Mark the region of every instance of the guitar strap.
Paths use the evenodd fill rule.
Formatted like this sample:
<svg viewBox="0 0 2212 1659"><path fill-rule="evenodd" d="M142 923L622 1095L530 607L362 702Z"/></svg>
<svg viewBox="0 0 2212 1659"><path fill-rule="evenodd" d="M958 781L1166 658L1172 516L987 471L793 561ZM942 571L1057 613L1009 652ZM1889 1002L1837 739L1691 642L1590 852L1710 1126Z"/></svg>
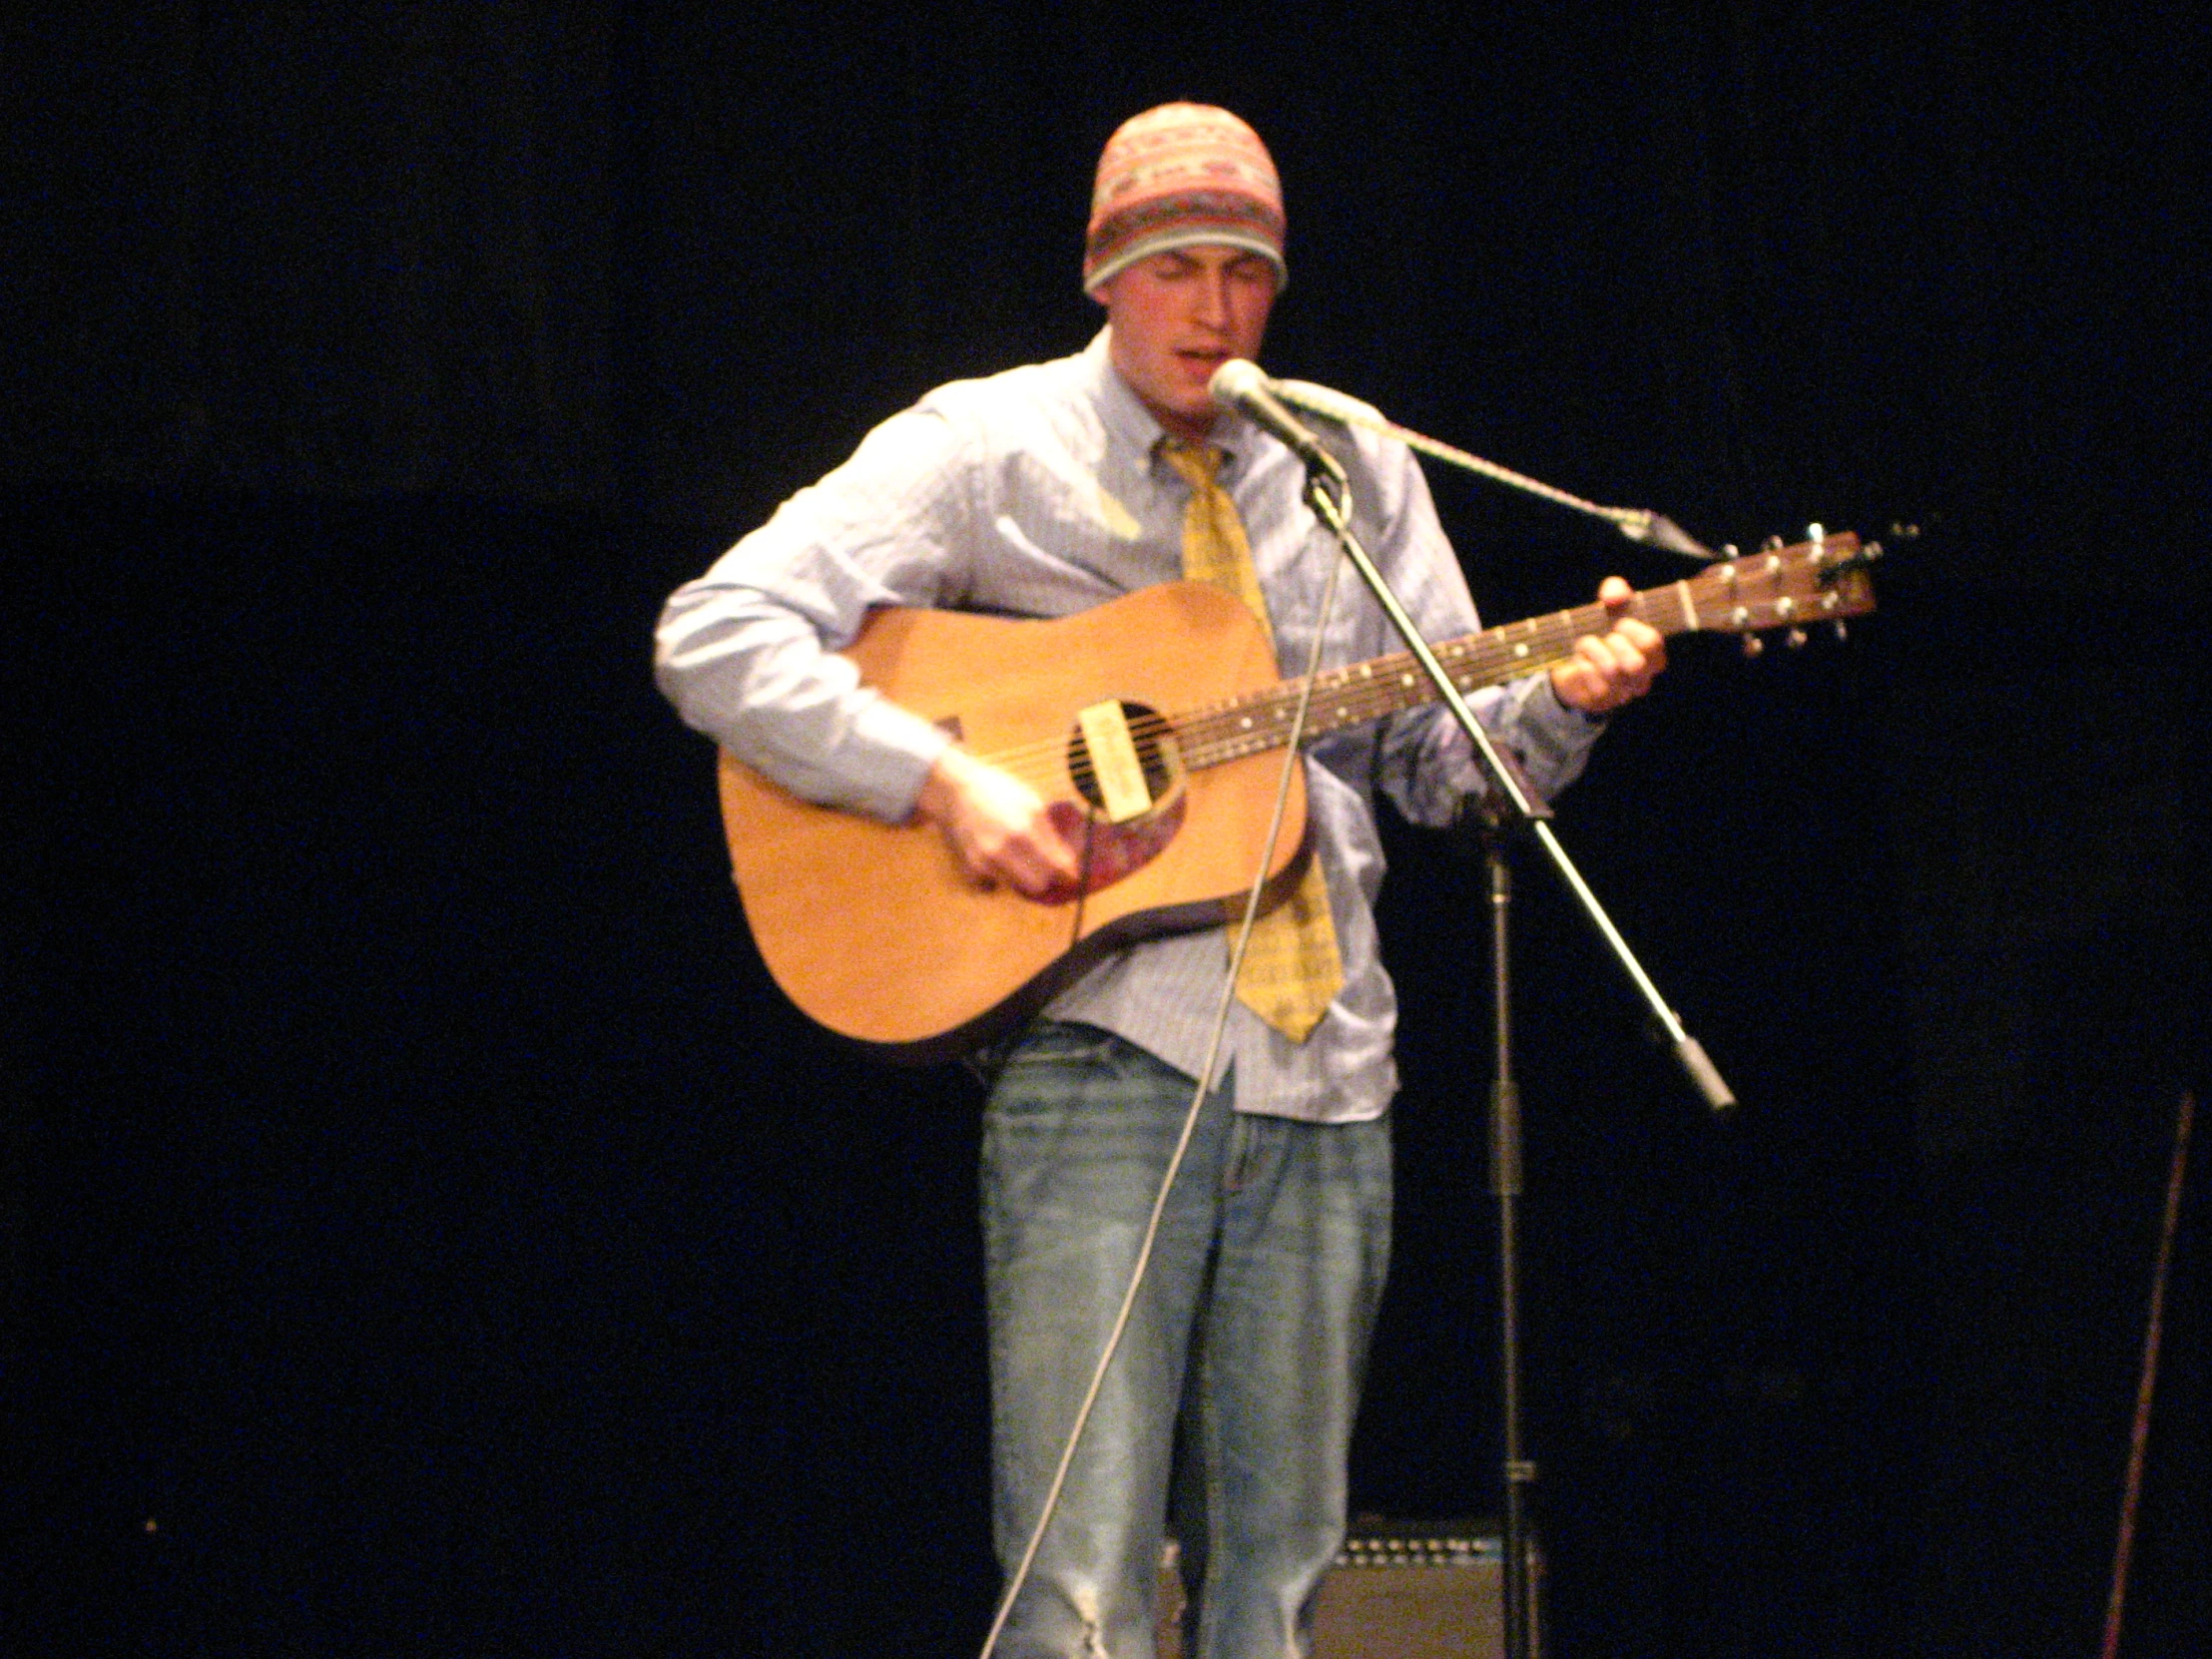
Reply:
<svg viewBox="0 0 2212 1659"><path fill-rule="evenodd" d="M1236 986L1239 998L1265 1021L1297 1042L1303 1042L1318 1024L1345 981L1322 865L1318 857L1309 860L1300 882L1288 899L1257 918ZM1218 480L1221 450L1172 438L1163 440L1163 457L1192 485L1183 528L1183 573L1187 579L1206 581L1238 597L1257 615L1273 646L1272 627L1244 529L1231 497Z"/></svg>

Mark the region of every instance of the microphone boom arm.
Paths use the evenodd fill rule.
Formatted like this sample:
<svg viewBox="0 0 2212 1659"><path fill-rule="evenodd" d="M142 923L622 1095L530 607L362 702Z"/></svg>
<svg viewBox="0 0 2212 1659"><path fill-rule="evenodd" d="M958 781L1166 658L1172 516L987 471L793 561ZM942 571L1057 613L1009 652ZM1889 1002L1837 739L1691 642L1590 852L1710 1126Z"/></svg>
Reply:
<svg viewBox="0 0 2212 1659"><path fill-rule="evenodd" d="M1568 509L1609 522L1627 539L1707 562L1722 556L1698 541L1668 517L1651 509L1602 506L1394 422L1365 405L1326 388L1293 381L1270 380L1266 388L1276 399L1345 425L1358 425L1395 437L1417 452Z"/></svg>

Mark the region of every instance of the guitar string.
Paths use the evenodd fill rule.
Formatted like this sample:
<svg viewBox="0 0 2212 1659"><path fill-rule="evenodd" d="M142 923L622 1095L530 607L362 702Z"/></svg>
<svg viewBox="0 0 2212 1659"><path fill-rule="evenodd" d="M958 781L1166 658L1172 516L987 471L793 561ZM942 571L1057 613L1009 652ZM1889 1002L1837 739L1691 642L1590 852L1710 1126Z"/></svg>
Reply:
<svg viewBox="0 0 2212 1659"><path fill-rule="evenodd" d="M1155 739L1170 733L1235 738L1254 734L1236 731L1231 724L1254 714L1282 708L1295 701L1305 682L1292 679L1233 699L1166 714L1148 713L1129 722L1132 736ZM1313 677L1316 700L1327 694L1335 707L1351 700L1365 712L1382 714L1401 705L1413 659L1401 653ZM1504 677L1534 670L1561 659L1583 628L1572 627L1563 616L1558 628L1546 627L1517 643L1530 648L1526 657L1514 656L1507 645L1476 646L1473 639L1448 642L1438 648L1439 656L1473 666L1478 676L1501 671ZM1056 761L1069 742L1058 737L1037 740L977 757L1010 770L1040 759Z"/></svg>
<svg viewBox="0 0 2212 1659"><path fill-rule="evenodd" d="M1269 748L1282 724L1283 709L1298 698L1305 681L1295 679L1219 703L1167 714L1147 713L1129 721L1130 734L1141 742L1180 736L1186 760L1209 766L1249 745L1254 753ZM1592 605L1514 626L1529 630L1519 641L1472 635L1437 647L1441 658L1473 673L1461 690L1543 669L1571 655L1573 640L1607 616L1602 607ZM1407 705L1406 690L1414 691L1413 703L1425 703L1409 654L1398 653L1312 677L1314 700L1326 699L1338 725L1358 724ZM1071 740L1060 737L1036 740L978 757L1031 783L1055 780ZM1091 781L1091 768L1078 760L1068 768L1078 784Z"/></svg>
<svg viewBox="0 0 2212 1659"><path fill-rule="evenodd" d="M1149 712L1128 722L1132 736L1141 742L1180 736L1185 760L1198 768L1273 747L1272 733L1281 727L1283 709L1303 692L1303 682L1290 680L1223 702L1165 715ZM1437 655L1461 668L1461 691L1540 671L1572 656L1573 640L1612 620L1605 606L1590 604L1442 644ZM1400 652L1315 676L1314 697L1328 696L1330 729L1363 723L1410 703L1430 701L1413 675L1411 657ZM1748 578L1732 565L1689 582L1691 616L1701 618L1713 592L1726 592L1733 603L1755 612L1791 597L1790 569L1770 570L1755 555ZM1050 737L979 757L1033 784L1055 783L1070 740ZM1684 631L1676 590L1672 586L1634 594L1627 611L1649 622L1656 607L1662 633ZM1079 759L1067 765L1077 785L1093 782L1092 768Z"/></svg>

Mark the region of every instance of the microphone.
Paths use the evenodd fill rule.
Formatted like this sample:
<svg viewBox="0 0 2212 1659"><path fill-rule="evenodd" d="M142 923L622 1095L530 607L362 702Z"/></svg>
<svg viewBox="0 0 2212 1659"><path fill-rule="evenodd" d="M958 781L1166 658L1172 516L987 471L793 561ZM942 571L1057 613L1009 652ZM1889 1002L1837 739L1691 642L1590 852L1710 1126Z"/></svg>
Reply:
<svg viewBox="0 0 2212 1659"><path fill-rule="evenodd" d="M1310 471L1325 472L1343 484L1346 475L1336 457L1324 448L1310 428L1297 418L1277 395L1270 379L1256 364L1240 357L1225 361L1212 375L1208 391L1217 408L1241 413L1287 445L1302 459Z"/></svg>

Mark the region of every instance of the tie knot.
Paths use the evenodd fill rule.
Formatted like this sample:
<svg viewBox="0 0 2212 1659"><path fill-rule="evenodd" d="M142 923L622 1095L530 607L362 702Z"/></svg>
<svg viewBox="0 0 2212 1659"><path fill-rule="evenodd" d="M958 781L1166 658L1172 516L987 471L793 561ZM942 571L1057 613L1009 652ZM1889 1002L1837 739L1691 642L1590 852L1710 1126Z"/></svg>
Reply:
<svg viewBox="0 0 2212 1659"><path fill-rule="evenodd" d="M1197 490L1208 490L1215 486L1222 458L1222 451L1214 445L1168 436L1162 440L1162 451L1169 464Z"/></svg>

